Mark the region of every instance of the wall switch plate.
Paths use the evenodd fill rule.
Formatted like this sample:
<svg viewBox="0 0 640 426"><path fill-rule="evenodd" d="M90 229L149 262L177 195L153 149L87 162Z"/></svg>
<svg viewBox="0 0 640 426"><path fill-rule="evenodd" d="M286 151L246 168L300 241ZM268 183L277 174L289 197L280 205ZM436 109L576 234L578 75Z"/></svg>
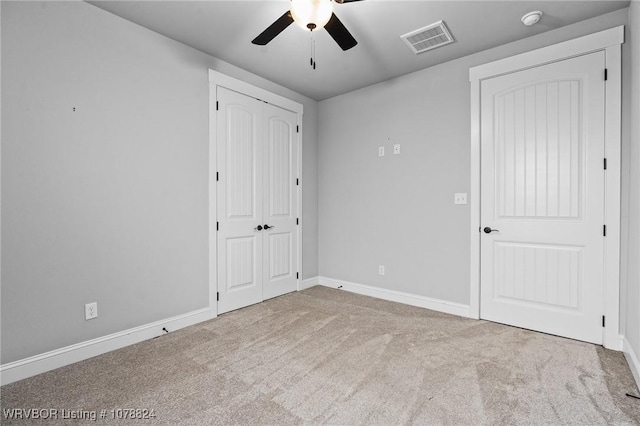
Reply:
<svg viewBox="0 0 640 426"><path fill-rule="evenodd" d="M384 276L385 274L385 267L383 265L379 265L379 275Z"/></svg>
<svg viewBox="0 0 640 426"><path fill-rule="evenodd" d="M467 204L467 193L455 193L454 196L454 204Z"/></svg>
<svg viewBox="0 0 640 426"><path fill-rule="evenodd" d="M95 319L98 315L97 306L97 302L93 302L91 303L85 304L85 320Z"/></svg>
<svg viewBox="0 0 640 426"><path fill-rule="evenodd" d="M395 155L400 154L400 144L394 144L394 147L393 152Z"/></svg>
<svg viewBox="0 0 640 426"><path fill-rule="evenodd" d="M378 149L378 154L380 157L385 155L385 151L384 146L380 146Z"/></svg>

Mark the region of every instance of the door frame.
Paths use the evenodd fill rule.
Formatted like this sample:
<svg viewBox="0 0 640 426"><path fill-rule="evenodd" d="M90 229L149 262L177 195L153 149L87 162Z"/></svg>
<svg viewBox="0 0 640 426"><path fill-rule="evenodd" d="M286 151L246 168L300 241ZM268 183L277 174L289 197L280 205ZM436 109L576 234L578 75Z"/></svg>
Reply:
<svg viewBox="0 0 640 426"><path fill-rule="evenodd" d="M296 113L299 130L296 134L298 147L297 162L297 173L299 181L297 203L297 217L302 221L302 159L303 105L294 101L243 81L210 69L209 74L209 174L208 178L209 188L209 208L208 213L209 233L208 237L209 249L209 307L212 319L218 315L218 306L217 295L218 291L217 278L217 232L214 224L217 220L217 182L216 178L217 150L216 91L219 86L248 96ZM302 268L302 222L298 229L298 248L296 253L298 268L297 289L300 291L303 273Z"/></svg>
<svg viewBox="0 0 640 426"><path fill-rule="evenodd" d="M604 313L606 320L603 332L603 346L615 350L622 350L622 339L619 326L620 262L621 124L621 45L624 41L624 26L618 26L613 28L503 59L470 68L469 77L471 88L471 143L470 228L470 313L473 318L480 319L480 259L481 255L480 240L480 185L481 175L480 162L481 158L480 145L481 84L482 80L571 58L598 51L604 51L607 80L605 88L605 155L607 159L607 169L605 175L605 214L606 232L604 252Z"/></svg>

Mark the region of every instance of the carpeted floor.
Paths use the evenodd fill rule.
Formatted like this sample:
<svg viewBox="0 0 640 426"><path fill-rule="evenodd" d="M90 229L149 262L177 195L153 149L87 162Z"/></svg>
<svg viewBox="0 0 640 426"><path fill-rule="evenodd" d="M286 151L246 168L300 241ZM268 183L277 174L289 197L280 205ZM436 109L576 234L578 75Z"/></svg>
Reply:
<svg viewBox="0 0 640 426"><path fill-rule="evenodd" d="M110 409L122 408L154 409L154 424L334 424L338 425L439 424L471 425L486 424L640 424L640 401L625 396L625 392L638 392L623 355L598 346L483 321L472 320L320 287L316 287L261 303L173 333L2 387L1 408L49 408L72 410L108 410L105 420L78 422L89 424L112 422ZM33 425L51 423L32 420Z"/></svg>

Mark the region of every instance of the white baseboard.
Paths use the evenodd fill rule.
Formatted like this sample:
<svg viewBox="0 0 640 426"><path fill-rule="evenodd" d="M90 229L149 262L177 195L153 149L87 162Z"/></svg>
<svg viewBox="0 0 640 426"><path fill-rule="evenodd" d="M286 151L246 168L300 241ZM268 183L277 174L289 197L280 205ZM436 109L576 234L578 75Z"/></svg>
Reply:
<svg viewBox="0 0 640 426"><path fill-rule="evenodd" d="M314 277L310 278L301 281L299 286L298 291L302 291L309 288L320 284L318 275Z"/></svg>
<svg viewBox="0 0 640 426"><path fill-rule="evenodd" d="M214 318L209 307L198 310L163 320L158 321L69 346L20 360L0 365L0 384L4 385L80 361L165 334L162 329L167 328L170 332Z"/></svg>
<svg viewBox="0 0 640 426"><path fill-rule="evenodd" d="M623 350L631 371L635 379L638 389L640 389L640 359L629 342L626 337L624 339Z"/></svg>
<svg viewBox="0 0 640 426"><path fill-rule="evenodd" d="M469 318L473 318L470 306L414 294L385 289L351 282L324 277L316 277L319 284L327 287L336 288L359 294L418 307Z"/></svg>
<svg viewBox="0 0 640 426"><path fill-rule="evenodd" d="M613 336L609 337L605 332L603 339L603 346L608 349L620 352L624 350L624 336L620 335Z"/></svg>

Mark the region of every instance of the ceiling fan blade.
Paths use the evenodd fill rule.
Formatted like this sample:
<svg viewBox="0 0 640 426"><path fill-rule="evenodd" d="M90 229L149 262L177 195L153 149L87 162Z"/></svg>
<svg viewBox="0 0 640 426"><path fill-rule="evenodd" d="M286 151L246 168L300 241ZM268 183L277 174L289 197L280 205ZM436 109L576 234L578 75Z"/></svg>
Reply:
<svg viewBox="0 0 640 426"><path fill-rule="evenodd" d="M271 41L292 23L294 22L290 11L287 11L252 41L253 44L260 45L265 45Z"/></svg>
<svg viewBox="0 0 640 426"><path fill-rule="evenodd" d="M324 27L340 47L345 51L357 45L357 42L351 34L334 13L328 22Z"/></svg>
<svg viewBox="0 0 640 426"><path fill-rule="evenodd" d="M352 2L361 1L363 0L333 0L337 3L340 4Z"/></svg>

